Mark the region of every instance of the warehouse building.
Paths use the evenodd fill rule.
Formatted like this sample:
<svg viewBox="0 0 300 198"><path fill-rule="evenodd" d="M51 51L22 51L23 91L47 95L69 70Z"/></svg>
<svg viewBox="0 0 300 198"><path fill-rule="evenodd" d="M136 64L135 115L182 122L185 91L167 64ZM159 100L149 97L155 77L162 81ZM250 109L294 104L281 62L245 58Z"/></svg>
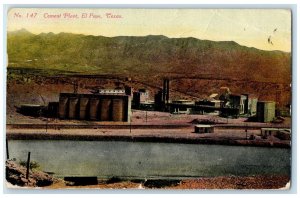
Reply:
<svg viewBox="0 0 300 198"><path fill-rule="evenodd" d="M257 104L257 118L258 122L270 122L274 120L275 116L275 102L273 101L258 101Z"/></svg>

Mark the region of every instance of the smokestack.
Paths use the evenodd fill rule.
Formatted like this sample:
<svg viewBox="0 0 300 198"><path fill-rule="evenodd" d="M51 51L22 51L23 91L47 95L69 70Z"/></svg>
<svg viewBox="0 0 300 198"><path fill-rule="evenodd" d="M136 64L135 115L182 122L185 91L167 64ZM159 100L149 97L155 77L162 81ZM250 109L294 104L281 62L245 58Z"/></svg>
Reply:
<svg viewBox="0 0 300 198"><path fill-rule="evenodd" d="M166 79L164 79L163 82L163 89L162 93L163 97L162 95L163 99L163 104L165 104L166 100L166 92L167 86Z"/></svg>
<svg viewBox="0 0 300 198"><path fill-rule="evenodd" d="M169 103L169 79L166 79L166 102Z"/></svg>

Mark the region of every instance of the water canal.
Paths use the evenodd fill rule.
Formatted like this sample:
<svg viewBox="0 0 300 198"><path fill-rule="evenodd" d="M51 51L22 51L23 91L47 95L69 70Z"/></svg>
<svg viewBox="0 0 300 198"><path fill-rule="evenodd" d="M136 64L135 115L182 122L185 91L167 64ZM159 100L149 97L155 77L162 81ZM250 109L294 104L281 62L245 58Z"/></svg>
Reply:
<svg viewBox="0 0 300 198"><path fill-rule="evenodd" d="M114 176L128 178L183 178L188 177L237 175L238 176L261 175L270 175L275 174L286 175L290 175L291 154L291 150L287 148L272 148L260 147L215 145L164 143L140 142L110 141L77 141L55 140L9 140L9 148L10 158L15 158L18 160L27 160L27 152L31 151L31 160L36 161L40 164L42 170L49 172L53 172L57 177L72 176L96 176L100 178L109 178Z"/></svg>

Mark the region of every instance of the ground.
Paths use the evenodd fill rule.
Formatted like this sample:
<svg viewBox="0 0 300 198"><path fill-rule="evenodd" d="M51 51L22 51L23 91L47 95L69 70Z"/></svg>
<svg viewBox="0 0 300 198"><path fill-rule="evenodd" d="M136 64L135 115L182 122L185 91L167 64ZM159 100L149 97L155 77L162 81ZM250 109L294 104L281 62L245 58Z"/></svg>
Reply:
<svg viewBox="0 0 300 198"><path fill-rule="evenodd" d="M143 182L122 181L114 183L108 184L104 182L97 184L99 185L77 186L70 186L66 184L63 180L58 180L52 185L46 188L54 189L67 188L88 188L111 189L164 189L164 190L169 189L176 190L183 189L278 189L283 188L288 189L290 184L289 183L289 176L253 176L245 177L225 176L220 177L215 177L211 178L205 177L206 178L189 179L183 180L176 183L172 182L169 182L169 185L163 185L159 186L159 181L155 187L152 185L147 185Z"/></svg>
<svg viewBox="0 0 300 198"><path fill-rule="evenodd" d="M18 122L20 125L15 124L7 125L7 137L14 139L26 138L41 139L71 139L94 140L109 139L114 140L118 139L129 140L134 139L138 141L150 141L161 141L189 143L213 143L249 145L273 145L290 147L290 140L281 140L275 137L271 137L267 139L261 139L261 127L283 127L290 128L290 119L286 118L284 122L280 124L249 122L245 122L246 118L230 119L222 118L216 115L176 115L168 113L151 111L147 112L147 120L145 111L133 111L132 122L128 123L96 122L73 120L65 120L38 118L32 118L20 115ZM194 133L194 126L200 122L212 122L214 125L214 133ZM253 140L249 140L251 136ZM30 119L30 122L25 120Z"/></svg>

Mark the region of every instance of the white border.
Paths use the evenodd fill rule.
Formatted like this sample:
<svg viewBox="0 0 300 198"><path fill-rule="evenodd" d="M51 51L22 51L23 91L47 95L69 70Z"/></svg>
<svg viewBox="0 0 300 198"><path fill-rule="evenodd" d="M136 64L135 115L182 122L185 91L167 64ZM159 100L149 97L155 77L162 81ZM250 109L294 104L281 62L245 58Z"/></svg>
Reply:
<svg viewBox="0 0 300 198"><path fill-rule="evenodd" d="M0 14L2 19L0 23L2 27L1 32L2 39L0 45L3 48L0 48L2 55L1 59L3 64L5 63L4 57L6 39L5 41L5 25L6 9L2 6L5 4L9 4L15 7L30 7L35 6L32 4L41 4L37 7L75 7L88 7L85 5L90 4L89 7L99 7L98 3L101 3L105 7L156 7L184 7L182 8L191 7L196 7L213 8L220 7L224 8L231 7L251 7L255 8L262 7L274 7L280 8L289 4L294 4L293 19L293 47L292 51L293 61L293 87L292 91L293 97L293 109L292 113L293 117L293 148L297 147L297 153L299 153L299 148L297 145L297 141L300 137L296 134L298 129L297 122L299 108L297 104L299 89L297 78L296 78L299 74L299 69L297 69L297 54L298 38L299 16L297 12L299 8L299 4L297 0L255 0L243 2L240 0L227 0L225 5L224 0L207 0L201 1L202 4L194 0L171 0L173 1L153 0L138 1L128 0L124 1L120 0L113 0L109 2L105 2L94 0L73 0L72 2L57 0L53 0L50 5L49 2L43 2L36 0L25 1L11 0L2 0L2 5ZM58 196L66 196L67 193L73 193L72 197L81 197L85 193L110 193L105 196L111 196L111 193L117 194L125 194L124 197L141 196L136 193L144 193L143 196L154 196L151 194L144 194L145 193L163 194L163 196L170 192L172 197L182 196L182 193L189 194L189 196L212 196L219 195L223 197L241 196L246 197L253 196L259 196L286 197L294 197L298 196L300 189L298 181L297 184L293 183L292 186L292 190L299 189L296 194L284 194L283 196L284 191L268 191L266 195L266 191L232 191L228 190L222 191L219 190L215 191L142 191L107 191L105 192L97 190L63 190L58 192L49 190L43 190L40 192L33 190L26 191L22 190L17 192L27 194L4 194L5 197L13 197L20 196L24 197L47 196L52 197L58 195L45 194L41 195L35 193L62 193ZM6 86L6 66L4 66L0 75L0 87L3 88L0 93L2 93L2 98L0 112L1 117L0 122L1 128L3 129L2 138L3 139L6 126L5 127L6 118L5 120L6 112L5 102ZM4 170L3 153L4 146L3 141L0 141L0 148L2 148L1 157L1 164L2 170ZM300 163L293 150L293 169L296 168L294 162ZM1 189L3 194L3 172L1 170ZM94 194L89 194L88 196L95 197L100 195ZM293 174L294 177L299 178L299 170L296 175ZM34 196L30 194L34 192ZM23 5L18 5L20 3Z"/></svg>

